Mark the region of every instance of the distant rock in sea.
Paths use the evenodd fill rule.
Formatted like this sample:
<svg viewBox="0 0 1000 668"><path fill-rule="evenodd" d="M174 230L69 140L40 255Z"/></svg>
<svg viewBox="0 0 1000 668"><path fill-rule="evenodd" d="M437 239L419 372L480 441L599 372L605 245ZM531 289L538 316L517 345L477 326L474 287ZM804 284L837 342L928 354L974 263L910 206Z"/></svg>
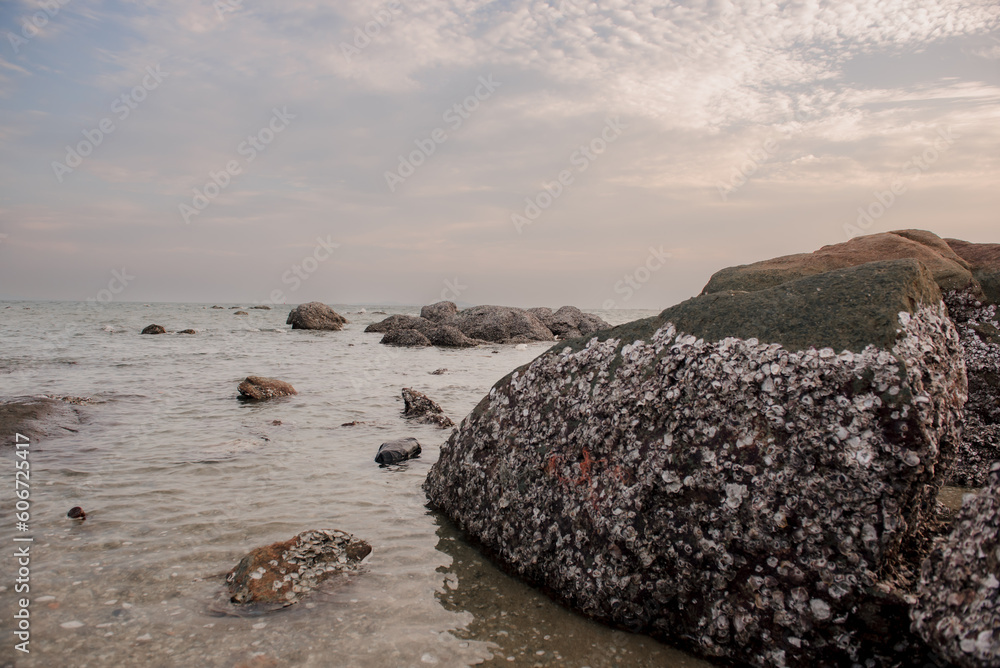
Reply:
<svg viewBox="0 0 1000 668"><path fill-rule="evenodd" d="M338 314L330 307L319 302L310 302L294 307L289 313L286 323L292 325L292 329L324 330L333 331L342 330L344 325L350 321Z"/></svg>
<svg viewBox="0 0 1000 668"><path fill-rule="evenodd" d="M408 388L402 388L402 395L404 402L404 408L403 415L408 419L420 423L437 425L441 428L454 427L453 421L444 414L442 409L438 404L422 393Z"/></svg>
<svg viewBox="0 0 1000 668"><path fill-rule="evenodd" d="M916 572L937 528L936 496L957 453L966 388L964 351L936 281L972 277L940 262L936 273L916 258L906 258L788 275L781 281L735 290L736 282L668 309L661 314L558 345L498 382L446 442L424 485L429 500L510 571L542 587L581 613L691 648L715 660L765 666L886 665L925 652L925 644L911 631L909 611L916 584L906 574Z"/></svg>
<svg viewBox="0 0 1000 668"><path fill-rule="evenodd" d="M393 345L413 345L426 346L425 339L432 345L444 347L470 347L485 343L519 344L534 341L553 341L557 336L541 318L545 318L556 327L560 338L571 338L590 334L611 326L595 315L584 313L574 307L562 307L554 315L550 309L523 309L499 306L479 306L459 311L454 303L446 301L422 307L420 316L394 315L368 326L365 331L388 334L381 342ZM413 330L422 336L394 334L398 330Z"/></svg>
<svg viewBox="0 0 1000 668"><path fill-rule="evenodd" d="M239 311L235 311L233 315L238 316L247 316L249 315L247 311L241 310L237 310Z"/></svg>
<svg viewBox="0 0 1000 668"><path fill-rule="evenodd" d="M209 308L213 309L224 310L224 308L220 306L216 305L214 305Z"/></svg>
<svg viewBox="0 0 1000 668"><path fill-rule="evenodd" d="M249 307L250 309L265 310L271 310L271 307L267 305L257 305Z"/></svg>
<svg viewBox="0 0 1000 668"><path fill-rule="evenodd" d="M264 400L273 398L298 394L294 387L288 383L280 380L270 378L255 376L249 376L239 384L238 389L242 399L258 400Z"/></svg>
<svg viewBox="0 0 1000 668"><path fill-rule="evenodd" d="M166 332L165 328L159 325L154 324L150 324L144 328L141 332L141 334L148 335L164 334Z"/></svg>
<svg viewBox="0 0 1000 668"><path fill-rule="evenodd" d="M426 347L432 345L430 339L418 330L408 328L406 329L395 329L385 333L380 342L387 345L391 345L413 347Z"/></svg>
<svg viewBox="0 0 1000 668"><path fill-rule="evenodd" d="M192 335L197 333L196 330L190 328L188 329L181 330L177 332L179 334Z"/></svg>
<svg viewBox="0 0 1000 668"><path fill-rule="evenodd" d="M344 577L348 574L359 570L363 561L373 550L368 543L342 531L334 530L312 530L300 533L290 540L255 549L241 559L237 566L226 575L226 582L231 603L242 606L251 605L261 606L265 609L285 607L296 603L316 590L326 581L337 576Z"/></svg>

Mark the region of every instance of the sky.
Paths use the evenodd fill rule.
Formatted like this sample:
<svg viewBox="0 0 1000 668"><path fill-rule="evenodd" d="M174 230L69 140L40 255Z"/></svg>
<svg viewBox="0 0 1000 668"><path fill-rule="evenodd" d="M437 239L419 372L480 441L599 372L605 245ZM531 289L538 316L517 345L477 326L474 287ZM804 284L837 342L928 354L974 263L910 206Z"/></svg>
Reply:
<svg viewBox="0 0 1000 668"><path fill-rule="evenodd" d="M424 304L446 299L465 304L661 309L697 294L715 270L838 243L858 234L916 227L976 242L1000 242L1000 5L993 0L859 0L855 2L625 2L434 0L0 0L0 298L239 303Z"/></svg>

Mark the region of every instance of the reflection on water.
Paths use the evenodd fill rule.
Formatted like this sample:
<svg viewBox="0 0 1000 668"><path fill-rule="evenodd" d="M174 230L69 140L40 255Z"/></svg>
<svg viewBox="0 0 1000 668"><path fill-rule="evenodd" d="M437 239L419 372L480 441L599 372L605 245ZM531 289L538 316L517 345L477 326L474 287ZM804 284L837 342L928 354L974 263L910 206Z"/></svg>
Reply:
<svg viewBox="0 0 1000 668"><path fill-rule="evenodd" d="M567 610L540 592L508 576L466 542L457 528L443 516L435 515L437 523L438 550L452 558L451 565L437 569L444 575L444 587L436 594L446 610L471 614L472 619L465 627L454 632L460 637L488 643L494 657L484 665L499 666L587 666L598 668L617 666L643 668L708 668L710 664L700 661L646 637L625 632L599 624Z"/></svg>

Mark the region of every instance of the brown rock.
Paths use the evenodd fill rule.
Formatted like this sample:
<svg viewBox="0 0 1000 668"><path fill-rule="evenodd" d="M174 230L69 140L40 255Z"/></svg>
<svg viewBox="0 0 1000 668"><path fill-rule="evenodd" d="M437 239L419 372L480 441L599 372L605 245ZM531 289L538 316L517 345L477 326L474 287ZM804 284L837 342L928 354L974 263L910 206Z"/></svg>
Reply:
<svg viewBox="0 0 1000 668"><path fill-rule="evenodd" d="M254 604L283 607L296 603L317 588L320 583L336 575L358 570L362 561L373 550L369 544L342 531L332 530L311 530L299 534L290 540L255 549L244 557L234 569L227 574L226 580L231 602L239 605Z"/></svg>
<svg viewBox="0 0 1000 668"><path fill-rule="evenodd" d="M415 329L394 329L385 333L380 343L390 345L413 347L424 347L432 345L431 341L422 333Z"/></svg>
<svg viewBox="0 0 1000 668"><path fill-rule="evenodd" d="M420 316L435 323L446 323L452 319L456 314L458 310L456 305L452 302L448 301L443 301L425 306L421 309Z"/></svg>
<svg viewBox="0 0 1000 668"><path fill-rule="evenodd" d="M241 398L253 400L264 400L278 397L299 394L289 383L279 380L269 378L254 376L248 376L238 387Z"/></svg>
<svg viewBox="0 0 1000 668"><path fill-rule="evenodd" d="M292 329L303 329L337 331L341 330L349 321L328 306L319 302L310 302L295 307L289 313L286 323L292 325Z"/></svg>
<svg viewBox="0 0 1000 668"><path fill-rule="evenodd" d="M973 275L980 283L983 291L988 299L995 304L1000 304L1000 244L990 243L974 243L953 239L946 239L949 246L963 259L970 265Z"/></svg>
<svg viewBox="0 0 1000 668"><path fill-rule="evenodd" d="M755 291L772 287L799 278L876 261L911 258L919 260L926 265L943 291L964 289L975 282L969 263L959 257L945 241L930 232L919 230L903 230L857 237L845 243L826 246L814 252L784 256L751 264L726 268L714 274L701 294L729 291Z"/></svg>
<svg viewBox="0 0 1000 668"><path fill-rule="evenodd" d="M426 424L433 424L443 428L454 427L453 421L444 414L440 406L424 394L409 388L402 388L402 395L404 402L404 415L407 419Z"/></svg>
<svg viewBox="0 0 1000 668"><path fill-rule="evenodd" d="M145 327L141 332L141 334L148 335L153 335L166 333L165 328L159 325L152 324Z"/></svg>

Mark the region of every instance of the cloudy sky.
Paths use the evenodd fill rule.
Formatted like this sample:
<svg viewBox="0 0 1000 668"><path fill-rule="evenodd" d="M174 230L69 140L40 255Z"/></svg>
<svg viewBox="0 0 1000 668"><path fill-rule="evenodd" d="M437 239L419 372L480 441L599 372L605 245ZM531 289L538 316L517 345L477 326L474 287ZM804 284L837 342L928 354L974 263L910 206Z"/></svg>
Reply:
<svg viewBox="0 0 1000 668"><path fill-rule="evenodd" d="M974 241L1000 241L1000 5L993 0L859 0L855 2L601 2L506 0L0 0L0 298L86 300L112 285L120 301L427 303L443 298L469 303L661 309L694 294L721 268L844 241L852 234L915 227Z"/></svg>

